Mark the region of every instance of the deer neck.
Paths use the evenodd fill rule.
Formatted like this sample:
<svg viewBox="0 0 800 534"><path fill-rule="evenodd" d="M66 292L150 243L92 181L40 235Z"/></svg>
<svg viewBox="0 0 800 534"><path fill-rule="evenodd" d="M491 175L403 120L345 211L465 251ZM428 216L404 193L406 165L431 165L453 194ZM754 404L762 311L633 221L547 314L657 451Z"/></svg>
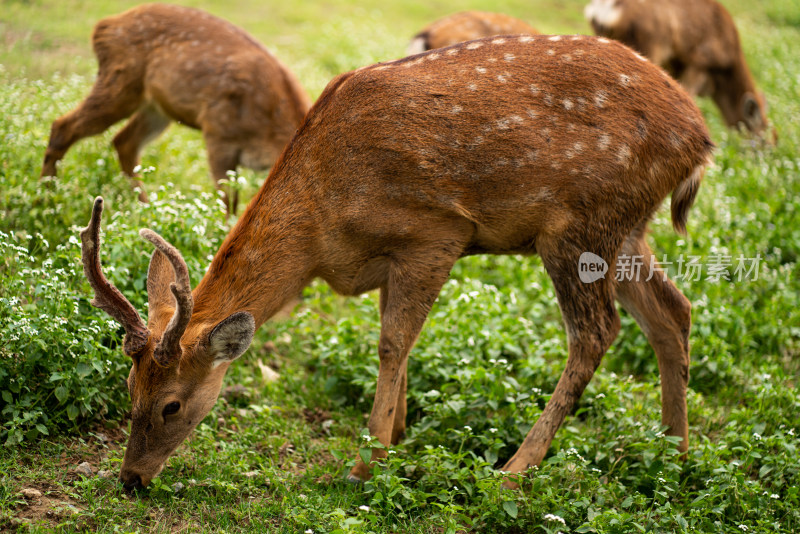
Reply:
<svg viewBox="0 0 800 534"><path fill-rule="evenodd" d="M192 320L193 325L201 330L209 325L213 325L236 311L245 311L252 314L258 327L270 318L297 296L312 279L315 268L314 250L316 250L313 210L307 189L300 179L293 179L285 173L272 172L217 252L206 274L193 292L195 305ZM273 171L280 170L277 163Z"/></svg>

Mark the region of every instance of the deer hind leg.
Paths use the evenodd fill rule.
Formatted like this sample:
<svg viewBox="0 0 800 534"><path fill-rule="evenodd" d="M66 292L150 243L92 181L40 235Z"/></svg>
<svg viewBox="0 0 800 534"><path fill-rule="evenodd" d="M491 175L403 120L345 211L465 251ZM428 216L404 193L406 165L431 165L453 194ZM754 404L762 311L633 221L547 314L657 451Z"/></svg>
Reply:
<svg viewBox="0 0 800 534"><path fill-rule="evenodd" d="M217 189L222 192L222 198L227 208L227 212L228 216L235 215L238 204L238 190L234 185L233 187L220 181L229 179L227 175L228 171L236 170L240 160L241 149L238 144L210 135L204 134L207 150L211 175Z"/></svg>
<svg viewBox="0 0 800 534"><path fill-rule="evenodd" d="M398 410L405 411L404 379L406 372L408 355L420 332L430 309L447 279L452 266L460 256L467 241L466 237L462 239L454 239L444 243L433 243L417 248L412 252L404 251L402 258L394 261L382 292L383 298L379 352L380 363L375 398L368 425L370 434L377 437L381 444L389 446L399 429L400 419L404 430L405 424L405 414L399 415ZM370 479L369 465L359 459L347 479L354 482ZM372 449L371 462L387 456L386 450ZM464 236L473 230L465 226ZM452 226L447 233L453 235Z"/></svg>
<svg viewBox="0 0 800 534"><path fill-rule="evenodd" d="M139 108L143 98L141 85L133 80L119 81L121 73L101 71L89 95L77 108L53 122L50 136L44 159L41 176L56 176L56 165L74 143L81 139L101 133L117 122L129 116Z"/></svg>
<svg viewBox="0 0 800 534"><path fill-rule="evenodd" d="M662 423L669 428L668 434L683 438L678 448L682 452L688 451L688 424L686 394L689 376L689 334L691 323L691 303L662 272L652 271L652 254L644 238L644 227L631 233L623 247L623 254L633 257L641 256L644 264L639 279L620 281L617 297L622 305L635 319L647 337L657 356L661 378L662 398Z"/></svg>
<svg viewBox="0 0 800 534"><path fill-rule="evenodd" d="M579 277L579 257L582 252L576 247L554 242L553 246L539 248L543 262L554 284L568 336L568 357L566 366L547 405L518 450L501 470L511 473L520 473L542 461L556 432L567 414L571 411L598 367L604 354L617 335L620 327L620 321L615 307L613 282L609 276L584 284ZM602 258L616 258L616 253L599 253ZM518 487L516 483L509 479L503 484L509 488Z"/></svg>
<svg viewBox="0 0 800 534"><path fill-rule="evenodd" d="M131 178L131 184L133 188L139 188L139 201L148 202L148 196L141 181L135 178L134 168L138 165L140 153L144 145L155 138L165 130L170 123L170 119L166 116L153 104L148 103L137 112L126 125L114 138L113 142L117 151L122 171Z"/></svg>

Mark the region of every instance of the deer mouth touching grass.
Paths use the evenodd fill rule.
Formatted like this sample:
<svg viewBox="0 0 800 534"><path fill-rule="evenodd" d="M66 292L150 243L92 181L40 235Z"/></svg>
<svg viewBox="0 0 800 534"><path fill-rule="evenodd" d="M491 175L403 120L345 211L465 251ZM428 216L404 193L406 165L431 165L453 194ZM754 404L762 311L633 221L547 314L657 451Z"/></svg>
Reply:
<svg viewBox="0 0 800 534"><path fill-rule="evenodd" d="M191 291L187 268L178 251L151 230L141 235L155 246L147 277L149 308L147 325L124 297L104 279L99 262L101 198L95 201L90 226L82 232L84 267L96 295L94 303L126 327L124 350L133 362L127 383L132 401L132 429L120 476L127 489L148 485L170 455L214 405L227 367L249 346L254 332L315 278L321 278L340 294L355 295L378 288L380 295L379 374L368 429L385 447L397 442L406 430L406 362L432 305L457 259L472 254L538 254L553 283L568 336L569 359L548 403L514 456L503 467L509 488L516 485L515 476L542 461L559 426L578 400L620 328L617 301L636 319L655 351L661 375L662 422L688 451L687 393L691 304L665 276L619 280L606 276L583 282L577 265L586 251L613 267L620 255L652 258L645 236L648 221L670 193L673 227L682 232L713 148L701 114L686 91L660 69L619 43L596 37L509 35L472 41L344 73L330 82L215 256L200 283ZM371 464L387 455L385 448L374 448L369 462L359 460L348 475L354 481L369 479Z"/></svg>

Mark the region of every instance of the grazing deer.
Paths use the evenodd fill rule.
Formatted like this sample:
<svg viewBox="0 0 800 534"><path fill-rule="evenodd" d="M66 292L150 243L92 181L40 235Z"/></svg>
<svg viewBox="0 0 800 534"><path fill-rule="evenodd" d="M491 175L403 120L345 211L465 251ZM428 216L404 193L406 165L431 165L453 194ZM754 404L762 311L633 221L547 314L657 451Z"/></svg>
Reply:
<svg viewBox="0 0 800 534"><path fill-rule="evenodd" d="M134 362L128 380L133 412L131 433L120 476L127 489L145 485L162 469L164 462L213 406L227 368L249 345L254 332L317 276L338 292L350 296L379 288L381 329L378 351L380 367L368 431L386 445L397 442L405 431L407 359L432 305L457 259L471 254L539 254L555 288L569 338L567 365L544 411L504 470L515 474L541 462L556 431L583 392L620 327L615 298L636 318L656 352L662 379L662 421L688 450L686 395L689 367L690 302L662 275L615 281L611 275L584 284L578 260L589 251L614 271L618 255L641 258L646 269L654 267L645 237L648 220L671 191L673 225L681 233L713 147L699 110L686 92L660 69L613 40L582 36L514 36L482 39L348 72L331 81L214 257L209 269L193 292L181 254L150 229L140 233L155 246L148 273L149 318L146 326L130 303L103 276L98 259L101 198L96 199L89 226L81 232L84 269L95 292L94 305L105 310L125 327L124 351ZM353 481L370 477L368 465L359 461L349 475ZM383 457L387 451L373 448L372 461Z"/></svg>
<svg viewBox="0 0 800 534"><path fill-rule="evenodd" d="M414 37L407 49L407 55L412 55L436 48L442 48L462 42L490 36L509 34L527 34L534 35L540 33L524 21L499 13L475 11L467 11L453 14L437 20L429 25Z"/></svg>
<svg viewBox="0 0 800 534"><path fill-rule="evenodd" d="M593 0L584 10L596 34L618 40L630 46L666 70L686 88L691 95L711 96L719 108L728 127L737 127L742 124L753 133L764 135L768 127L765 99L762 92L758 91L744 57L735 23L724 7L716 0ZM773 143L777 137L773 129Z"/></svg>
<svg viewBox="0 0 800 534"><path fill-rule="evenodd" d="M143 186L133 175L142 147L162 132L173 120L202 131L207 149L211 175L217 184L240 164L257 170L269 167L276 159L299 125L310 105L310 99L290 70L244 30L198 9L162 4L145 4L102 20L95 26L92 42L99 65L97 79L89 95L77 108L54 121L40 176L56 176L56 165L72 144L83 138L101 133L120 120L133 116L113 140L123 172L131 177L134 188ZM238 198L235 190L230 194L222 188L230 213L235 213ZM147 202L147 194L142 189L139 199Z"/></svg>

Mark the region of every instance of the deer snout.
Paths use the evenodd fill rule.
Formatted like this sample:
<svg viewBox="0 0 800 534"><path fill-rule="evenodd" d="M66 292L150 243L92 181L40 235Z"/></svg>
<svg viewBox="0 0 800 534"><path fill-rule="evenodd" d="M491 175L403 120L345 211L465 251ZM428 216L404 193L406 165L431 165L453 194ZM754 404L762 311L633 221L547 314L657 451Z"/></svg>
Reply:
<svg viewBox="0 0 800 534"><path fill-rule="evenodd" d="M142 481L141 475L137 473L132 472L124 470L120 472L120 480L126 492L131 492L135 490L143 489L145 486Z"/></svg>

